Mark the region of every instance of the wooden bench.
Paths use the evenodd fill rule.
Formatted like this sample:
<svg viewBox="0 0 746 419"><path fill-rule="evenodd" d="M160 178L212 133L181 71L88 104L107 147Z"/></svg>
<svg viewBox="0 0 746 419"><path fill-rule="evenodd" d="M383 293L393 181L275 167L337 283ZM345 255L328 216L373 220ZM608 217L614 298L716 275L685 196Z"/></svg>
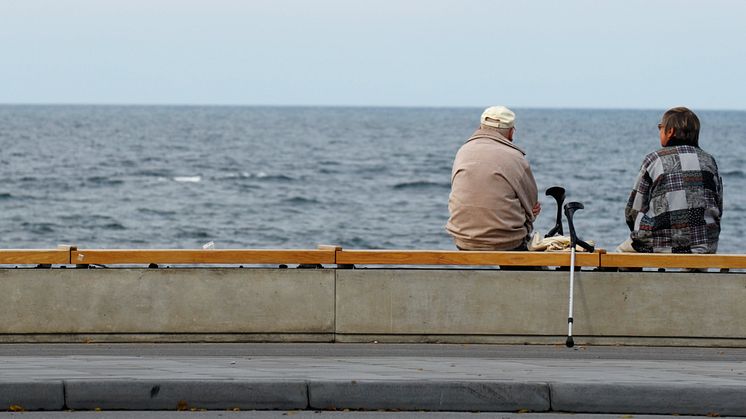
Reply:
<svg viewBox="0 0 746 419"><path fill-rule="evenodd" d="M0 250L0 265L13 264L70 264L70 248L59 248L57 249L4 249Z"/></svg>
<svg viewBox="0 0 746 419"><path fill-rule="evenodd" d="M660 253L656 254L650 253L603 253L600 258L600 267L605 268L688 268L704 269L711 268L726 270L731 269L746 269L746 255L730 254L664 254Z"/></svg>
<svg viewBox="0 0 746 419"><path fill-rule="evenodd" d="M571 257L570 252L538 252L516 251L486 251L406 250L337 250L336 255L336 264L341 265L443 265L504 266L569 266ZM593 253L576 252L576 266L598 267L603 250L600 249Z"/></svg>
<svg viewBox="0 0 746 419"><path fill-rule="evenodd" d="M49 265L54 264L97 264L106 265L129 264L202 264L257 265L263 264L354 265L490 266L570 266L570 256L569 252L515 252L481 251L419 250L343 250L340 246L321 245L316 249L224 249L216 250L164 249L78 249L73 246L60 246L56 249L0 249L0 265L23 264ZM669 268L720 269L726 271L730 269L746 269L746 255L734 254L678 254L606 253L602 248L593 253L576 252L576 266L610 269L627 268Z"/></svg>
<svg viewBox="0 0 746 419"><path fill-rule="evenodd" d="M246 249L196 250L168 249L137 250L129 249L79 249L71 251L70 259L73 264L99 264L104 265L125 264L248 264L335 264L335 249L286 250L282 249Z"/></svg>

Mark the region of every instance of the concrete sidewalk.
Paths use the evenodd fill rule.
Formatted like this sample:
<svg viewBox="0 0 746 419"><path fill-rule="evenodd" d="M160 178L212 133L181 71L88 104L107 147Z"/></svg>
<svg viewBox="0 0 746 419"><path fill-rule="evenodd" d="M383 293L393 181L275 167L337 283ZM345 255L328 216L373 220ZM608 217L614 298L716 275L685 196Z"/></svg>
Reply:
<svg viewBox="0 0 746 419"><path fill-rule="evenodd" d="M485 359L457 357L176 357L92 356L0 356L0 409L5 410L16 404L26 410L171 410L191 408L220 409L333 409L534 412L552 411L645 414L677 414L746 416L746 363L738 361L543 359L539 358Z"/></svg>

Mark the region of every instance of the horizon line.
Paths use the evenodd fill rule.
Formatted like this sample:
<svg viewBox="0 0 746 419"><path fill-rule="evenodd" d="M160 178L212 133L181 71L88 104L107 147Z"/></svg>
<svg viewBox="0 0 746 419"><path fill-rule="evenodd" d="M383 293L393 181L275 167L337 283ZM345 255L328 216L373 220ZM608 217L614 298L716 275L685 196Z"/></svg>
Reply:
<svg viewBox="0 0 746 419"><path fill-rule="evenodd" d="M487 105L385 105L375 104L371 105L321 104L242 104L220 103L131 103L89 102L0 102L0 106L68 106L91 107L95 106L108 107L226 107L267 108L345 108L414 109L480 109ZM539 110L613 110L636 111L658 111L671 108L669 107L622 107L600 106L560 106L530 105L526 106L506 105L516 109ZM743 112L746 108L693 108L700 111Z"/></svg>

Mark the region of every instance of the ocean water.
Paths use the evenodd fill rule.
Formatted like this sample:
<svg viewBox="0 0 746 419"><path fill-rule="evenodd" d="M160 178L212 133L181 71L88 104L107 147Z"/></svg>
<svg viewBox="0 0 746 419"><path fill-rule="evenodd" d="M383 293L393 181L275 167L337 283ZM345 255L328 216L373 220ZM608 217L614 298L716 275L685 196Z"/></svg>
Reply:
<svg viewBox="0 0 746 419"><path fill-rule="evenodd" d="M476 128L481 109L381 108L100 106L20 106L0 105L0 248L48 248L63 243L89 248L198 248L212 240L217 248L312 248L319 244L337 244L346 248L427 249L455 249L445 230L451 166L456 150ZM576 226L581 238L595 240L600 247L612 249L628 235L622 211L644 155L658 148L658 122L663 110L580 110L518 109L516 143L527 151L540 190L543 209L535 228L544 233L554 225L555 203L542 192L553 184L566 187L568 199L583 202L587 208L576 213ZM746 201L746 112L701 111L700 145L717 159L724 182L725 205L719 251L725 253L745 252Z"/></svg>

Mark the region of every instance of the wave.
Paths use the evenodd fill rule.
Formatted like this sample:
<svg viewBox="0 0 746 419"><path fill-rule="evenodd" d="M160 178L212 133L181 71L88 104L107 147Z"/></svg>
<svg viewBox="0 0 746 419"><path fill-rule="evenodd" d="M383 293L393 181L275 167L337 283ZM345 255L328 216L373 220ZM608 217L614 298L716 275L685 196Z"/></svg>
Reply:
<svg viewBox="0 0 746 419"><path fill-rule="evenodd" d="M217 181L230 181L240 179L251 179L265 181L273 181L286 182L295 181L296 179L292 177L285 175L272 175L265 173L267 172L260 171L256 173L252 173L243 171L243 172L230 173L210 178Z"/></svg>
<svg viewBox="0 0 746 419"><path fill-rule="evenodd" d="M220 176L213 177L212 179L218 181L228 180L239 179L244 179L251 178L254 176L250 173L246 172L239 172L237 173L230 173Z"/></svg>
<svg viewBox="0 0 746 419"><path fill-rule="evenodd" d="M93 176L86 178L86 182L94 184L94 186L115 186L120 185L125 182L119 179L113 179L102 176Z"/></svg>
<svg viewBox="0 0 746 419"><path fill-rule="evenodd" d="M106 230L113 230L120 231L128 229L123 225L117 222L113 222L103 225L99 227Z"/></svg>
<svg viewBox="0 0 746 419"><path fill-rule="evenodd" d="M384 165L373 165L375 166L361 167L355 169L357 173L370 173L377 174L384 173L388 172L389 168L388 166Z"/></svg>
<svg viewBox="0 0 746 419"><path fill-rule="evenodd" d="M746 173L740 170L730 170L726 171L721 171L720 173L722 177L733 178L741 179L745 177L746 177Z"/></svg>
<svg viewBox="0 0 746 419"><path fill-rule="evenodd" d="M366 240L358 236L347 239L337 240L343 248L362 249L371 249L376 248L373 243Z"/></svg>
<svg viewBox="0 0 746 419"><path fill-rule="evenodd" d="M289 176L283 175L268 175L267 173L263 172L258 172L255 176L256 178L261 179L264 181L281 181L285 182L290 181L294 181L295 179Z"/></svg>
<svg viewBox="0 0 746 419"><path fill-rule="evenodd" d="M211 238L211 236L208 232L204 230L200 230L192 231L180 229L176 232L175 236L176 238L193 239L204 239Z"/></svg>
<svg viewBox="0 0 746 419"><path fill-rule="evenodd" d="M286 199L281 202L296 205L318 204L321 202L317 200L312 198L296 197L291 197L293 198Z"/></svg>
<svg viewBox="0 0 746 419"><path fill-rule="evenodd" d="M165 216L176 215L176 211L165 210L161 210L150 208L139 208L136 210L140 213L150 215L156 215Z"/></svg>
<svg viewBox="0 0 746 419"><path fill-rule="evenodd" d="M173 180L177 182L190 183L198 183L202 181L202 177L200 176L178 176L173 178Z"/></svg>
<svg viewBox="0 0 746 419"><path fill-rule="evenodd" d="M157 170L143 170L137 171L133 173L135 176L158 177L158 178L165 177L169 177L171 172L169 170L161 169L160 170L156 169Z"/></svg>
<svg viewBox="0 0 746 419"><path fill-rule="evenodd" d="M55 228L60 226L52 223L33 223L25 222L21 224L21 226L28 229L31 232L35 234L44 234L51 233L55 232Z"/></svg>
<svg viewBox="0 0 746 419"><path fill-rule="evenodd" d="M451 186L450 183L440 182L418 181L411 182L407 182L399 183L393 185L393 189L399 190L416 189L424 189L435 188L450 189Z"/></svg>
<svg viewBox="0 0 746 419"><path fill-rule="evenodd" d="M13 195L10 193L0 193L0 200L8 200L13 198Z"/></svg>

